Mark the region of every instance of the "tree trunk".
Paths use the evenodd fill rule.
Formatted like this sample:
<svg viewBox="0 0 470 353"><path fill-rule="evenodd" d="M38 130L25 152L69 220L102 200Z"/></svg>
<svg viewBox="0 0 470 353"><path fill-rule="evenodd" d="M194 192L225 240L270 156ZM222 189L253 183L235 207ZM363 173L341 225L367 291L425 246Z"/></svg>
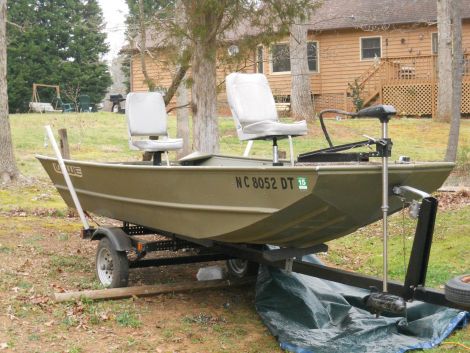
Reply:
<svg viewBox="0 0 470 353"><path fill-rule="evenodd" d="M313 118L314 114L314 109L310 84L310 76L307 57L307 29L301 24L291 24L290 45L291 80L292 85L291 92L291 110L293 118L299 120Z"/></svg>
<svg viewBox="0 0 470 353"><path fill-rule="evenodd" d="M154 91L155 88L155 84L148 74L145 58L146 50L146 29L144 15L144 7L143 0L139 0L139 17L140 51L141 67L145 82L148 87L149 91Z"/></svg>
<svg viewBox="0 0 470 353"><path fill-rule="evenodd" d="M176 109L177 123L177 137L182 138L183 140L183 149L178 152L178 156L181 157L188 155L191 151L190 136L189 111L188 102L189 104L188 96L188 92L185 81L182 81L177 90L176 95L176 103L177 107L181 107Z"/></svg>
<svg viewBox="0 0 470 353"><path fill-rule="evenodd" d="M192 104L191 104L193 119L193 128L194 150L206 153L216 153L219 151L218 132L218 122L216 114L216 102L217 98L216 87L216 57L215 53L216 47L216 38L204 40L196 39L194 42L194 50L192 60L192 76L193 80L192 91Z"/></svg>
<svg viewBox="0 0 470 353"><path fill-rule="evenodd" d="M437 12L438 34L438 90L437 113L437 120L446 122L450 122L452 114L452 98L453 94L452 89L452 46L451 23L451 4L452 0L437 0Z"/></svg>
<svg viewBox="0 0 470 353"><path fill-rule="evenodd" d="M456 161L457 155L458 145L461 114L462 85L463 65L462 36L462 25L461 10L459 1L453 1L451 10L452 20L452 46L453 50L452 65L452 88L453 92L452 101L452 112L448 144L445 157L445 161Z"/></svg>
<svg viewBox="0 0 470 353"><path fill-rule="evenodd" d="M189 108L188 92L185 79L184 78L190 64L188 52L188 44L186 39L183 39L179 53L179 63L176 74L165 99L169 99L168 104L171 99L172 87L176 87L176 106L181 108L176 108L177 124L177 137L182 138L183 140L183 148L177 152L179 158L183 157L189 154L191 150L190 135ZM184 3L180 0L176 1L176 21L179 26L184 26L186 17Z"/></svg>
<svg viewBox="0 0 470 353"><path fill-rule="evenodd" d="M0 181L6 183L11 181L19 175L14 156L8 112L7 76L7 58L6 23L7 0L0 0Z"/></svg>

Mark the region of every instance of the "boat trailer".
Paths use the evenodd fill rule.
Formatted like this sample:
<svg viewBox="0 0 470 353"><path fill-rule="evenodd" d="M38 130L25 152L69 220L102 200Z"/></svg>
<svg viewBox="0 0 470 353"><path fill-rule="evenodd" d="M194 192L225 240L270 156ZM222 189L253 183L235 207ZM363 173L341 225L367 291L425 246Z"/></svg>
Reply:
<svg viewBox="0 0 470 353"><path fill-rule="evenodd" d="M102 227L95 229L82 230L82 237L86 239L105 241L108 253L112 256L124 255L127 260L127 254L133 253L134 261L113 262L113 266L123 266L117 272L115 268L98 267L100 263L97 252L97 272L99 278L108 271L125 277L114 279L122 286L127 285L129 268L153 267L235 259L243 260L247 263L260 264L340 283L370 290L371 294L367 303L370 311L378 314L383 311L399 314L406 310L406 302L416 300L438 305L460 309L469 309L463 304L449 301L443 291L425 287L426 277L433 235L438 203L436 198L429 196L422 199L414 239L404 283L389 280L386 294L380 291L383 279L308 262L301 260L304 255L325 252L329 249L325 243L302 249L292 248L267 249L263 246L219 242L219 241L198 240L180 235L124 222L122 227ZM197 255L188 255L173 257L145 258L147 254L157 251L176 251L182 249L190 249L195 251ZM165 239L156 241L142 241L144 235L158 235ZM400 189L395 188L395 194Z"/></svg>

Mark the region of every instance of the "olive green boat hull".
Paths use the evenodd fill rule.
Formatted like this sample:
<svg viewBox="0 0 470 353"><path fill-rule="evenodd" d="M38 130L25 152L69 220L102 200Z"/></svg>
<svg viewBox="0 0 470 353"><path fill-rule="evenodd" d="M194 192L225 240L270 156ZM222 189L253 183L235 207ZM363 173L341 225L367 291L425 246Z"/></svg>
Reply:
<svg viewBox="0 0 470 353"><path fill-rule="evenodd" d="M98 163L67 160L66 165L83 208L87 211L103 216L196 239L208 239L235 243L268 244L292 247L307 247L344 236L381 218L381 166L377 163L355 163L273 167L265 161L234 158L215 157L199 165L185 166L155 166L139 164ZM443 162L428 163L390 164L389 186L408 185L430 193L439 188L455 165ZM74 206L56 159L42 156L37 156L64 200L70 208ZM390 213L396 212L403 207L403 200L395 196L390 196Z"/></svg>

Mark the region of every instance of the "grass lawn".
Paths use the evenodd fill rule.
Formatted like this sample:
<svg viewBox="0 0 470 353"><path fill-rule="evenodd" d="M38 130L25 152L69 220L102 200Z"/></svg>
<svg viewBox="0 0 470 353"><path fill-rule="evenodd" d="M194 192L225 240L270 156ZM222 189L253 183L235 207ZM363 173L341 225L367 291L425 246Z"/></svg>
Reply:
<svg viewBox="0 0 470 353"><path fill-rule="evenodd" d="M6 308L0 318L0 349L5 342L11 351L24 352L165 352L280 352L275 340L261 323L254 309L252 290L209 291L197 294L163 295L154 298L95 303L83 301L71 304L54 304L47 298L52 291L84 289L100 287L93 276L95 244L78 239L79 220L68 216L67 209L33 155L38 154L52 155L51 147L46 145L44 125L51 124L54 130L67 127L72 157L76 159L106 161L135 160L140 158L140 152L128 150L125 116L103 112L90 114L30 114L10 116L16 156L21 172L26 178L16 185L0 187L0 307ZM470 271L470 196L462 194L457 197L442 195L445 201L438 215L428 274L428 285L438 288L449 278ZM447 143L448 125L423 119L394 119L390 124L390 134L394 142L393 159L407 154L414 160L442 160ZM329 243L330 251L322 259L331 265L375 275L381 275L381 224L373 224L355 233ZM415 222L402 214L390 217L390 274L393 279L403 280L414 234ZM381 125L375 120L361 120L330 120L326 122L334 143L344 143L363 139L363 134L378 137ZM137 271L131 273L131 284L193 280L198 265ZM220 118L220 148L222 153L241 155L246 145L239 142L231 118ZM470 120L462 120L458 172L459 180L468 180L470 172ZM294 140L296 154L327 146L317 122L310 122L309 135ZM464 352L462 345L470 346L470 328L452 335L444 345L429 352ZM254 142L253 155L269 157L272 151L268 142ZM170 118L170 136L175 136L175 119ZM286 141L281 141L279 149L288 151Z"/></svg>

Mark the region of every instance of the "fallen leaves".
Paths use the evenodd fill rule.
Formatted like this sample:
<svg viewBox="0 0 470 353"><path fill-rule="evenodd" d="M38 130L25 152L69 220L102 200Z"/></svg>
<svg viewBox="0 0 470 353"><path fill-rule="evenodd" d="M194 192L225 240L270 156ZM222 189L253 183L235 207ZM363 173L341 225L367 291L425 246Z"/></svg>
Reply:
<svg viewBox="0 0 470 353"><path fill-rule="evenodd" d="M52 284L51 285L51 286L56 292L63 293L66 291L63 287L54 283Z"/></svg>
<svg viewBox="0 0 470 353"><path fill-rule="evenodd" d="M41 307L45 307L46 305L50 304L51 300L52 299L47 296L38 295L32 296L29 299L31 304L37 305Z"/></svg>
<svg viewBox="0 0 470 353"><path fill-rule="evenodd" d="M439 202L439 210L453 210L470 205L470 191L467 189L462 189L454 192L440 192L437 197Z"/></svg>

